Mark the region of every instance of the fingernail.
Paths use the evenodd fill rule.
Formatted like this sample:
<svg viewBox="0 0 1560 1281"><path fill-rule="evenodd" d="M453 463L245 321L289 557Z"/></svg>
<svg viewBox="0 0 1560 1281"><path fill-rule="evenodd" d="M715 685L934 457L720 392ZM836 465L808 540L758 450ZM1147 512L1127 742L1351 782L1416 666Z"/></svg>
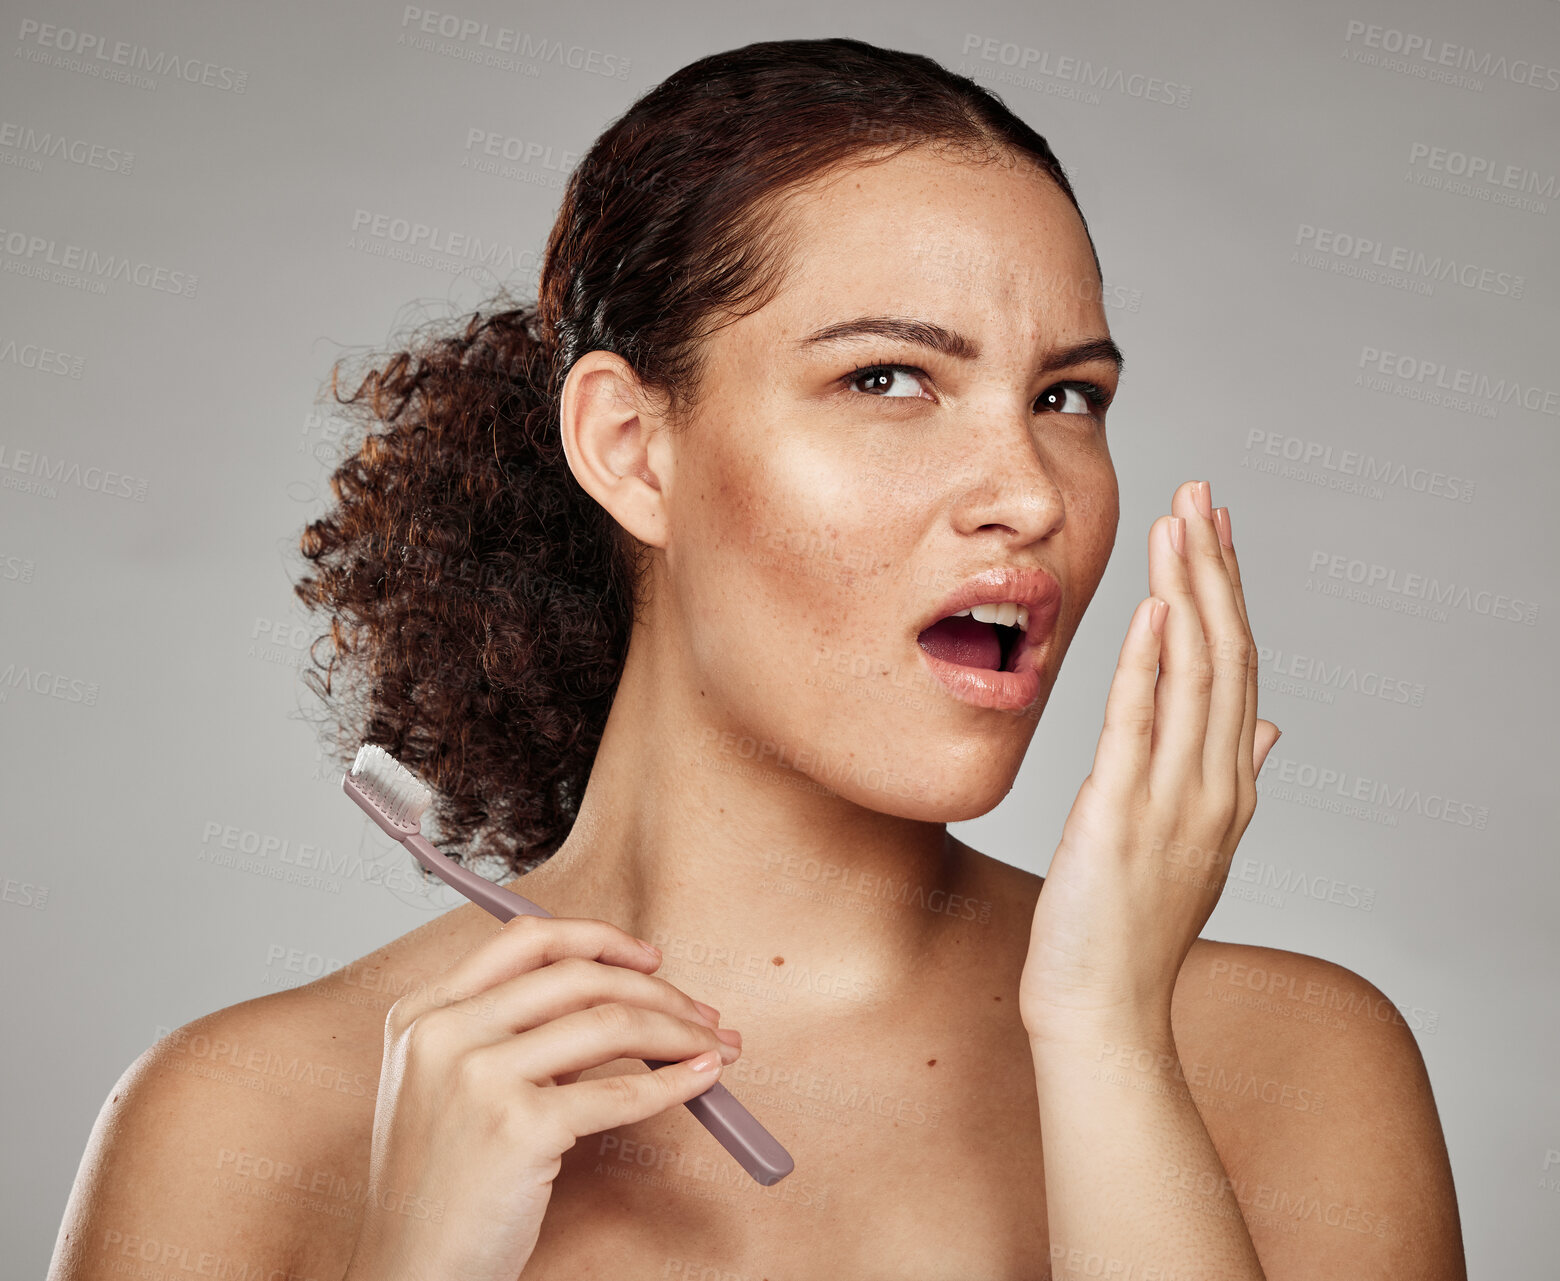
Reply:
<svg viewBox="0 0 1560 1281"><path fill-rule="evenodd" d="M702 1013L711 1026L718 1024L720 1017L719 1011L714 1007L702 1002L694 1000L694 1004L698 1010Z"/></svg>
<svg viewBox="0 0 1560 1281"><path fill-rule="evenodd" d="M689 1065L691 1069L697 1072L709 1071L718 1067L721 1062L720 1052L712 1050L690 1061Z"/></svg>
<svg viewBox="0 0 1560 1281"><path fill-rule="evenodd" d="M1214 510L1213 517L1220 541L1225 548L1233 548L1231 525L1228 507L1220 507Z"/></svg>
<svg viewBox="0 0 1560 1281"><path fill-rule="evenodd" d="M1169 529L1170 537L1175 551L1184 558L1185 554L1184 540L1185 534L1185 523L1183 518L1171 516Z"/></svg>
<svg viewBox="0 0 1560 1281"><path fill-rule="evenodd" d="M1194 483L1193 490L1194 502L1203 516L1211 519L1211 484L1205 480Z"/></svg>
<svg viewBox="0 0 1560 1281"><path fill-rule="evenodd" d="M642 939L636 939L642 947L653 957L657 959L661 958L662 954L660 949L654 945Z"/></svg>
<svg viewBox="0 0 1560 1281"><path fill-rule="evenodd" d="M729 1045L740 1047L742 1039L739 1031L729 1028L715 1028L715 1033L717 1037Z"/></svg>

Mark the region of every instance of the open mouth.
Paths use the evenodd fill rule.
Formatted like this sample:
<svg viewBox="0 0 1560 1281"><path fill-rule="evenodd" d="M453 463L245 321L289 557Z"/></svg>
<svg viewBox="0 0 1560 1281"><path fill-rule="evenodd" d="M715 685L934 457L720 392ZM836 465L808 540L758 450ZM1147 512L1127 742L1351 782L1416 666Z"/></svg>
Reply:
<svg viewBox="0 0 1560 1281"><path fill-rule="evenodd" d="M920 646L935 658L954 665L997 671L1014 671L1013 663L1026 633L1016 625L984 621L965 612L940 620L920 633L918 639Z"/></svg>

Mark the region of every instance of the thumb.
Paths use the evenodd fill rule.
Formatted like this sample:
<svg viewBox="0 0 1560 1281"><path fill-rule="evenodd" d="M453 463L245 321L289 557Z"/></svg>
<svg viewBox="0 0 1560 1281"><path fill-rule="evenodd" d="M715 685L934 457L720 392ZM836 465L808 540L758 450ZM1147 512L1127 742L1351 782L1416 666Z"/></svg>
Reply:
<svg viewBox="0 0 1560 1281"><path fill-rule="evenodd" d="M1267 756L1283 732L1274 723L1258 717L1255 728L1254 739L1254 765L1256 773L1260 773Z"/></svg>

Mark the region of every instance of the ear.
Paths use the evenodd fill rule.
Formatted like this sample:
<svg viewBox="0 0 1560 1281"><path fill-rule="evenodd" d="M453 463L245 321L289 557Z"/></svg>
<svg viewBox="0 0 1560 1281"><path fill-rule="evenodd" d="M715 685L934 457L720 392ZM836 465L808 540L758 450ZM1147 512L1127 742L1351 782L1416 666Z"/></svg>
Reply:
<svg viewBox="0 0 1560 1281"><path fill-rule="evenodd" d="M563 387L561 402L561 438L567 461L578 483L631 535L647 546L664 547L667 523L661 474L670 467L670 455L663 447L663 419L651 410L648 396L628 362L614 353L599 350L586 353L572 365Z"/></svg>

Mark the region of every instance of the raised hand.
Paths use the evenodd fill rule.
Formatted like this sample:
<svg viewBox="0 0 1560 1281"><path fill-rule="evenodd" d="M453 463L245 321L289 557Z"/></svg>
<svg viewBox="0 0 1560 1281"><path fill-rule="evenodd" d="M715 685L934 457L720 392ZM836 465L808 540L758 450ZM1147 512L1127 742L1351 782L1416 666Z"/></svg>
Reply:
<svg viewBox="0 0 1560 1281"><path fill-rule="evenodd" d="M1186 482L1175 491L1170 514L1154 521L1148 539L1150 592L1132 616L1107 700L1103 727L1090 773L1079 789L1039 897L1020 987L1020 1012L1032 1042L1077 1042L1080 1037L1169 1027L1171 998L1180 968L1223 891L1231 858L1257 806L1255 777L1280 733L1274 723L1257 718L1258 666L1226 510L1214 516L1208 482Z"/></svg>

